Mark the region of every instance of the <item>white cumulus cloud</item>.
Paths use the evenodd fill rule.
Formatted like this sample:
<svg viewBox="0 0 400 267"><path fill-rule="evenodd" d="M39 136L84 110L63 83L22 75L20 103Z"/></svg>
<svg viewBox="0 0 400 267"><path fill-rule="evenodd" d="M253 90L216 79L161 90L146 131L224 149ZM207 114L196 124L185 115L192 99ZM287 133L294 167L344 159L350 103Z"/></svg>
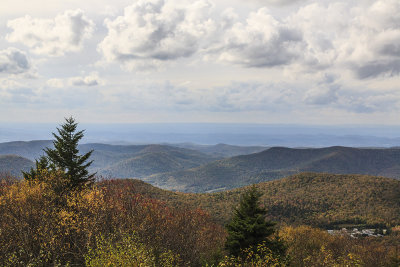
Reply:
<svg viewBox="0 0 400 267"><path fill-rule="evenodd" d="M302 35L296 28L283 24L272 16L267 8L262 8L250 14L245 23L237 22L226 32L222 40L219 58L220 60L237 64L247 67L271 67L290 64L297 56L298 45L301 45Z"/></svg>
<svg viewBox="0 0 400 267"><path fill-rule="evenodd" d="M105 24L108 30L108 33L104 40L99 44L98 49L104 56L105 60L109 62L117 61L130 70L140 67L150 67L159 64L164 61L173 60L190 56L197 52L210 34L214 31L215 25L214 21L208 16L213 6L210 2L202 0L191 3L187 5L181 5L176 1L150 0L140 0L130 6L125 8L123 15L116 18L114 20L106 19Z"/></svg>
<svg viewBox="0 0 400 267"><path fill-rule="evenodd" d="M68 10L63 13L58 15L53 19L47 19L33 18L29 15L8 21L7 26L13 31L6 36L7 41L12 42L19 42L29 47L34 53L44 55L57 56L61 56L68 52L74 52L80 50L82 47L84 40L90 37L94 29L94 22L87 18L82 10L78 9L79 10Z"/></svg>

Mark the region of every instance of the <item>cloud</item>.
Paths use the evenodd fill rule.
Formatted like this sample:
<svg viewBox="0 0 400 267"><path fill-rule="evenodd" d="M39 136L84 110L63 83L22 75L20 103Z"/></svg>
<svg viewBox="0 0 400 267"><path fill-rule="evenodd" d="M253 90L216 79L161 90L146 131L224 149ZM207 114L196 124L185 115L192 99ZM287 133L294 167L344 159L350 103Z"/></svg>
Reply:
<svg viewBox="0 0 400 267"><path fill-rule="evenodd" d="M103 85L105 84L104 80L100 78L97 72L94 72L86 76L79 76L70 78L68 82L70 86L92 86Z"/></svg>
<svg viewBox="0 0 400 267"><path fill-rule="evenodd" d="M134 4L125 8L123 15L118 17L114 20L106 19L105 24L108 30L108 34L99 45L98 49L103 55L106 61L111 62L115 61L121 64L128 69L135 69L156 66L163 62L188 57L192 55L202 48L203 41L213 32L215 26L213 21L208 15L212 8L211 2L201 0L192 3L185 6L179 5L177 1L149 0L139 0Z"/></svg>
<svg viewBox="0 0 400 267"><path fill-rule="evenodd" d="M6 36L7 41L12 42L19 42L27 46L36 54L54 56L61 56L68 52L74 52L79 51L82 47L84 39L89 39L94 29L94 23L84 15L84 11L77 9L79 10L70 10L66 11L62 14L57 15L54 19L43 19L33 18L28 15L27 16L8 21L7 26L13 31Z"/></svg>
<svg viewBox="0 0 400 267"><path fill-rule="evenodd" d="M105 23L109 33L98 46L98 50L103 56L105 62L116 62L129 70L139 70L158 66L164 62L200 55L205 59L237 65L247 68L280 68L290 72L311 73L330 71L349 71L359 80L381 76L397 76L400 72L400 2L396 0L377 0L355 5L353 2L313 2L288 10L291 12L278 15L264 6L244 17L237 15L232 7L218 14L212 13L214 7L210 2L202 0L184 5L178 4L185 2L156 0L140 0L125 9L123 15L111 20L106 18ZM264 0L263 3L278 4L293 4L296 0Z"/></svg>
<svg viewBox="0 0 400 267"><path fill-rule="evenodd" d="M304 37L305 48L302 55L297 63L306 70L313 71L328 68L338 68L351 70L357 79L362 79L386 75L393 76L399 74L400 66L400 2L395 0L387 0L383 1L376 1L369 5L354 6L349 3L334 2L327 5L314 3L301 8L287 20L289 24L296 25L300 29Z"/></svg>
<svg viewBox="0 0 400 267"><path fill-rule="evenodd" d="M79 86L89 87L101 85L105 85L105 81L98 76L100 75L96 72L93 72L88 75L84 76L77 76L69 78L64 79L54 78L47 80L46 85L47 86L51 88L57 88L72 87L76 86L81 87Z"/></svg>
<svg viewBox="0 0 400 267"><path fill-rule="evenodd" d="M272 67L290 64L294 60L297 58L297 47L301 45L302 37L301 32L290 26L281 23L272 16L267 8L262 8L250 14L245 23L235 23L227 32L224 36L221 46L221 53L218 59L247 67Z"/></svg>
<svg viewBox="0 0 400 267"><path fill-rule="evenodd" d="M32 66L29 59L26 54L26 53L16 48L8 48L4 50L0 50L0 74L25 74L29 72L31 70Z"/></svg>
<svg viewBox="0 0 400 267"><path fill-rule="evenodd" d="M215 55L218 60L247 67L268 68L289 68L310 73L324 71L329 68L343 71L350 70L356 78L361 79L372 78L383 75L388 76L397 76L400 72L400 2L396 0L380 0L357 6L348 2L330 2L326 4L317 2L305 5L284 17L277 18L271 11L264 7L250 13L243 23L238 17L231 16L227 27L218 43L209 51ZM223 14L220 21L226 21Z"/></svg>
<svg viewBox="0 0 400 267"><path fill-rule="evenodd" d="M301 0L251 0L257 2L261 4L270 5L279 5L277 6L290 5L298 2Z"/></svg>
<svg viewBox="0 0 400 267"><path fill-rule="evenodd" d="M53 88L63 88L65 85L64 81L63 80L63 79L52 78L52 79L47 80L46 82L46 86Z"/></svg>
<svg viewBox="0 0 400 267"><path fill-rule="evenodd" d="M321 86L321 85L311 89L306 92L304 99L306 103L316 105L327 105L333 103L335 103L338 99L337 91L341 88L337 85L327 85Z"/></svg>

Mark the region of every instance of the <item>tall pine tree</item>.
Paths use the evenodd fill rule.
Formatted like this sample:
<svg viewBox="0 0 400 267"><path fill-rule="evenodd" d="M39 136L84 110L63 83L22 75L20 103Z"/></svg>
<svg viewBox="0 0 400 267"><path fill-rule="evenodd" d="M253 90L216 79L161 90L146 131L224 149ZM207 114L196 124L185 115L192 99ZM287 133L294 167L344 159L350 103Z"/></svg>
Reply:
<svg viewBox="0 0 400 267"><path fill-rule="evenodd" d="M279 244L279 241L268 238L274 234L274 227L275 223L266 220L266 209L260 206L260 198L262 195L254 185L242 195L238 208L235 208L233 216L230 221L226 226L228 236L225 245L225 247L231 256L239 256L242 251L248 248L254 248L260 243L265 242L272 251L279 253L282 251L275 251L283 249L282 244Z"/></svg>
<svg viewBox="0 0 400 267"><path fill-rule="evenodd" d="M93 161L88 161L93 151L93 150L83 155L79 155L78 142L82 139L84 131L76 131L78 125L72 117L64 119L66 122L59 128L57 128L58 134L53 133L55 140L53 141L54 149L48 148L44 150L51 165L58 169L61 169L66 175L70 189L78 188L93 181L95 174L89 174L87 169L91 165Z"/></svg>

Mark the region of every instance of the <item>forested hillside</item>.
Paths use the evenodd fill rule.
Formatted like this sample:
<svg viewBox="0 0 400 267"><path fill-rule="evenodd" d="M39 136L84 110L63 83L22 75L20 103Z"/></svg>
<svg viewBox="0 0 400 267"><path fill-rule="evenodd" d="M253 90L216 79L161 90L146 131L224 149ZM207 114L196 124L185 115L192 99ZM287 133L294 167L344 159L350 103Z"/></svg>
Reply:
<svg viewBox="0 0 400 267"><path fill-rule="evenodd" d="M189 192L203 192L218 189L229 189L244 186L249 184L272 180L284 177L293 174L304 172L314 172L344 174L363 174L381 176L396 178L400 178L400 149L366 149L342 147L334 147L315 149L297 149L278 147L274 147L261 152L248 155L239 156L212 162L206 165L187 170L169 173L154 175L149 177L147 181L159 187Z"/></svg>
<svg viewBox="0 0 400 267"><path fill-rule="evenodd" d="M262 200L268 210L269 218L280 223L299 224L306 224L320 227L333 228L345 225L361 225L370 224L395 225L400 223L400 181L395 179L362 175L344 175L309 173L303 173L281 179L257 184L257 188L264 193ZM218 221L223 223L227 221L233 208L238 201L240 195L247 189L245 187L223 192L199 194L174 192L160 189L138 180L116 180L104 183L129 190L132 194L138 193L164 201L172 206L189 205L193 207L200 207L206 210Z"/></svg>
<svg viewBox="0 0 400 267"><path fill-rule="evenodd" d="M234 266L243 261L261 267L267 263L279 266L399 266L400 256L396 251L400 248L399 223L400 181L388 178L358 175L339 175L306 173L256 185L257 189L263 193L262 202L267 209L268 218L277 222L277 233L287 249L283 258L270 253L266 245L260 244L255 253L245 252L242 258L227 257L224 248L226 233L223 226L229 219L242 194L248 188L241 188L220 193L200 194L173 192L157 188L138 180L126 179L106 180L80 190L62 194L57 194L57 185L62 181L57 173L44 171L38 180L14 182L7 177L0 181L0 245L0 266L53 265L69 265L90 266L119 265L129 262L136 266ZM331 235L320 229L312 227L334 228L349 227L384 229L388 235L380 237L351 238L346 235Z"/></svg>
<svg viewBox="0 0 400 267"><path fill-rule="evenodd" d="M134 177L142 177L154 174L181 170L196 167L213 161L217 158L209 156L197 151L169 146L161 145L122 146L118 146L95 144L80 145L81 152L85 152L94 149L92 156L93 164L90 171L96 171L99 175L103 175L107 177L127 178Z"/></svg>

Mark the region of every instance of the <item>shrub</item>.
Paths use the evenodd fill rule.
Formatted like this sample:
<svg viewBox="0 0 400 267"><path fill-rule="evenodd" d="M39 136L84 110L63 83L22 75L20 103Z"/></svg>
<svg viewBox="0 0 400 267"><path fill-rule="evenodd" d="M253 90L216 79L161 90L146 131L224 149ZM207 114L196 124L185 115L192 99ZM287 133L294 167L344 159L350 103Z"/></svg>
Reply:
<svg viewBox="0 0 400 267"><path fill-rule="evenodd" d="M241 251L238 256L226 256L225 259L220 262L218 266L220 267L227 266L240 266L263 267L282 267L287 265L287 259L281 255L273 252L268 246L267 242L263 242L254 247L250 247Z"/></svg>

